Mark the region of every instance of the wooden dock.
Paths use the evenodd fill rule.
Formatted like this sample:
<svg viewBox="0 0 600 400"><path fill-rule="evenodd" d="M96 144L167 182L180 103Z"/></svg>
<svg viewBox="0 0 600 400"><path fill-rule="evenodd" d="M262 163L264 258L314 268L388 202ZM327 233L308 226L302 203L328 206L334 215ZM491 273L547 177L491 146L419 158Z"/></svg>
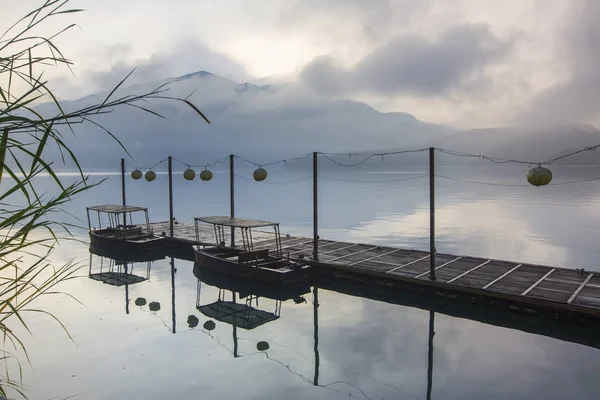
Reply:
<svg viewBox="0 0 600 400"><path fill-rule="evenodd" d="M509 303L512 308L531 313L547 310L555 311L557 320L562 312L570 313L574 312L582 317L586 316L600 318L600 275L593 272L500 260L436 253L436 281L429 280L429 252L365 244L325 240L319 240L319 248L317 266L342 272L351 273L355 277L368 276L386 279L381 283L389 286L394 281L425 287L432 288L437 295L455 299L462 295L472 303L485 301L494 307L499 299ZM284 252L292 257L302 256L307 258L312 256L313 244L311 238L299 237L287 237L281 240ZM256 246L272 247L270 243L266 241Z"/></svg>
<svg viewBox="0 0 600 400"><path fill-rule="evenodd" d="M196 237L195 225L192 223L185 223L175 222L173 226L174 228L174 239L182 243L186 243L192 245L215 245L215 234L212 226L205 224L199 225L199 238ZM154 234L158 235L169 236L170 228L169 221L151 222L150 224L153 230ZM258 230L253 231L253 236L259 241L264 241L272 238L273 234L271 233Z"/></svg>
<svg viewBox="0 0 600 400"><path fill-rule="evenodd" d="M436 280L429 280L430 267L429 252L366 244L319 239L318 244L318 261L312 260L313 240L307 237L282 235L281 241L284 255L309 261L316 266L317 273L326 273L362 282L382 285L400 290L426 292L444 298L494 307L507 307L512 310L530 314L544 314L553 318L574 320L579 323L588 322L600 327L600 273L500 260L436 253ZM181 223L175 225L175 239L195 242L196 238L193 224ZM262 231L254 245L254 249L264 249L275 250L275 244L271 234ZM214 244L214 234L211 229L201 232L201 244ZM152 224L157 228L164 224L168 233L168 222Z"/></svg>

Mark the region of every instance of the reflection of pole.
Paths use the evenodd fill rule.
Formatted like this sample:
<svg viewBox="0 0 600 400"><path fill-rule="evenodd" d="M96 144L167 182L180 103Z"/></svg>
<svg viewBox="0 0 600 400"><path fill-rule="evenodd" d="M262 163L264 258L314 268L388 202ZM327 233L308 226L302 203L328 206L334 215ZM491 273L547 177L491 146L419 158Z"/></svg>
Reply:
<svg viewBox="0 0 600 400"><path fill-rule="evenodd" d="M232 153L229 157L230 165L230 215L232 218L235 216L235 212L234 205L235 205L234 198L234 156ZM235 228L231 226L231 247L235 247Z"/></svg>
<svg viewBox="0 0 600 400"><path fill-rule="evenodd" d="M126 284L125 287L125 295L126 305L125 303L126 309L126 314L129 314L129 299L128 288L128 284ZM127 274L128 273L127 262L125 262L125 274Z"/></svg>
<svg viewBox="0 0 600 400"><path fill-rule="evenodd" d="M125 180L125 161L123 157L121 160L121 173L122 193L122 201L124 208L126 205L126 201ZM126 219L126 214L124 211L123 216L123 222L124 228L127 224Z"/></svg>
<svg viewBox="0 0 600 400"><path fill-rule="evenodd" d="M171 256L171 278L172 300L172 333L175 334L176 332L176 323L175 302L175 269L174 258L175 257Z"/></svg>
<svg viewBox="0 0 600 400"><path fill-rule="evenodd" d="M434 158L435 152L435 148L431 147L429 149L429 178L430 183L429 187L430 195L430 272L429 276L430 280L436 280L435 273L436 252L435 245L435 182L434 178L435 174L434 170L435 166Z"/></svg>
<svg viewBox="0 0 600 400"><path fill-rule="evenodd" d="M427 396L427 400L431 400L432 381L433 369L433 348L434 328L434 324L435 312L430 310L429 329L428 356L428 375Z"/></svg>
<svg viewBox="0 0 600 400"><path fill-rule="evenodd" d="M173 213L174 215L173 208L173 193L172 170L172 158L170 155L168 158L168 176L169 196L169 200L170 230L170 236L173 237L174 235L174 229L173 225L174 221L173 220L174 218Z"/></svg>
<svg viewBox="0 0 600 400"><path fill-rule="evenodd" d="M318 347L318 305L319 307L318 300L318 288L315 286L313 290L313 301L314 323L314 342L315 364L314 385L318 386L319 371L319 367L320 359Z"/></svg>
<svg viewBox="0 0 600 400"><path fill-rule="evenodd" d="M314 151L313 156L313 260L318 261L318 153Z"/></svg>
<svg viewBox="0 0 600 400"><path fill-rule="evenodd" d="M234 348L233 352L234 354L234 358L238 358L238 344L237 331L237 327L235 323L232 323L233 329L233 338ZM232 298L233 304L236 304L236 301L235 292L232 291Z"/></svg>

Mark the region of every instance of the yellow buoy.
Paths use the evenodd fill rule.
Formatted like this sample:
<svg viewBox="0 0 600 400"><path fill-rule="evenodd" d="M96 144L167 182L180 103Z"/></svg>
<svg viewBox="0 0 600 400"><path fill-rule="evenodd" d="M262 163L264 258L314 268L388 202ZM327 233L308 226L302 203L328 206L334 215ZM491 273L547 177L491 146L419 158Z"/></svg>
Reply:
<svg viewBox="0 0 600 400"><path fill-rule="evenodd" d="M527 176L527 180L531 185L538 186L543 186L549 184L551 181L553 176L550 170L541 166L537 166L529 170Z"/></svg>
<svg viewBox="0 0 600 400"><path fill-rule="evenodd" d="M195 172L193 169L189 168L184 171L183 175L186 180L193 180L195 176Z"/></svg>
<svg viewBox="0 0 600 400"><path fill-rule="evenodd" d="M132 170L131 176L133 179L137 180L143 177L142 171L141 171L137 169L133 171Z"/></svg>
<svg viewBox="0 0 600 400"><path fill-rule="evenodd" d="M202 181L209 181L211 180L213 175L211 171L205 169L200 173L200 177Z"/></svg>
<svg viewBox="0 0 600 400"><path fill-rule="evenodd" d="M145 175L145 179L150 182L154 180L156 177L156 173L154 171L150 170L151 171L147 171Z"/></svg>
<svg viewBox="0 0 600 400"><path fill-rule="evenodd" d="M266 179L267 177L267 171L261 167L260 167L254 171L253 176L256 181L262 181Z"/></svg>

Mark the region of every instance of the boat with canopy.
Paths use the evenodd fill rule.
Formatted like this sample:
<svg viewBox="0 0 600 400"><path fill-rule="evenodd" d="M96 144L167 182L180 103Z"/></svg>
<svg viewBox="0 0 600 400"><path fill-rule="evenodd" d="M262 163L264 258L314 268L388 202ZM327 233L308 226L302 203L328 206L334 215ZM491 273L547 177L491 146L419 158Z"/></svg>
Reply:
<svg viewBox="0 0 600 400"><path fill-rule="evenodd" d="M154 234L149 219L147 207L134 206L112 205L87 206L87 211L89 234L91 246L103 253L132 252L138 253L145 252L153 252L162 250L165 243L166 237L160 236ZM98 226L93 226L91 214L95 213L97 217ZM144 217L139 221L137 217L141 215Z"/></svg>
<svg viewBox="0 0 600 400"><path fill-rule="evenodd" d="M215 235L215 246L194 246L194 253L195 262L199 268L211 269L221 273L269 283L289 283L302 281L308 279L310 272L310 265L303 262L285 257L282 250L279 223L252 219L221 216L195 217L195 226L198 243L200 239L201 223L212 224ZM260 242L255 243L252 230L256 228L273 228L273 237L266 246ZM225 228L239 229L241 231L242 247L227 246Z"/></svg>

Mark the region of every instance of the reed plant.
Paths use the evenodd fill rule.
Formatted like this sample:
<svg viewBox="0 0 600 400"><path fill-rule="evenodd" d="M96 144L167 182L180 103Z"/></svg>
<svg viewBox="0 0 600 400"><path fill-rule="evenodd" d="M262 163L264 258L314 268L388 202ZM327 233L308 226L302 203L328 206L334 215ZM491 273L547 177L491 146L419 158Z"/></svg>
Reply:
<svg viewBox="0 0 600 400"><path fill-rule="evenodd" d="M199 121L210 123L203 113L186 98L168 96L169 83L141 94L123 95L124 85L133 71L117 84L102 101L74 110L66 110L51 89L43 71L49 68L72 68L73 62L62 53L57 44L58 39L77 25L71 24L47 34L48 21L62 15L78 13L84 10L68 7L69 0L46 0L7 28L0 36L0 329L3 339L0 361L5 367L0 377L0 395L6 397L9 391L25 397L20 360L25 359L30 362L25 345L15 329L16 325L21 325L19 331L30 331L26 319L27 313L42 313L55 320L68 332L57 317L32 303L41 296L58 293L57 284L74 278L79 263L72 261L56 267L49 257L60 241L72 238L73 225L57 221L56 213L66 213L65 207L74 196L100 183L92 183L81 168L76 155L67 144L66 135L75 135L80 124L93 124L115 140L128 155L116 133L104 128L101 120L118 107L132 107L159 118L164 118L152 102L174 101L192 109L199 117ZM77 167L78 177L75 183L66 184L55 171L55 163L71 162ZM50 196L39 191L40 175L49 176L58 194ZM57 147L63 159L51 160L46 151L50 146ZM9 374L9 360L16 360L18 364L18 378ZM50 114L38 112L40 103L50 104L55 111Z"/></svg>

